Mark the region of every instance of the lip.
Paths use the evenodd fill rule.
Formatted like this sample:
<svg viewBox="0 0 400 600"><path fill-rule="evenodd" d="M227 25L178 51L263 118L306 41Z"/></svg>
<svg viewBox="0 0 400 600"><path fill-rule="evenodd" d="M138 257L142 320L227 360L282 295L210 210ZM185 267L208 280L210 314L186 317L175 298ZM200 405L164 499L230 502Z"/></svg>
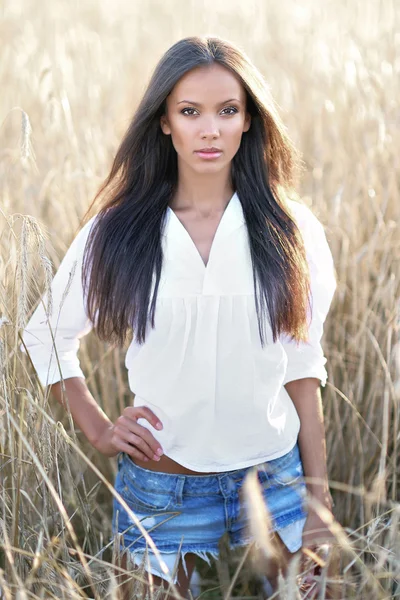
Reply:
<svg viewBox="0 0 400 600"><path fill-rule="evenodd" d="M215 159L221 156L222 155L222 151L218 149L214 148L210 149L206 149L195 151L196 154L200 157L207 160Z"/></svg>
<svg viewBox="0 0 400 600"><path fill-rule="evenodd" d="M201 152L203 153L210 152L212 153L221 152L221 149L220 149L216 147L207 147L200 149L195 152Z"/></svg>

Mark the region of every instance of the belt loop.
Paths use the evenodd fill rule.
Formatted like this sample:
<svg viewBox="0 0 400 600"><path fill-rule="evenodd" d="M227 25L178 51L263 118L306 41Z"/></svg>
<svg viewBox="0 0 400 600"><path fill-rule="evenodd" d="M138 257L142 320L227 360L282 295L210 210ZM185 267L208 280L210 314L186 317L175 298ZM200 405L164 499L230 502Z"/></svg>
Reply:
<svg viewBox="0 0 400 600"><path fill-rule="evenodd" d="M184 484L186 479L185 475L177 475L177 479L175 488L174 493L174 497L173 501L175 505L180 506L182 506Z"/></svg>

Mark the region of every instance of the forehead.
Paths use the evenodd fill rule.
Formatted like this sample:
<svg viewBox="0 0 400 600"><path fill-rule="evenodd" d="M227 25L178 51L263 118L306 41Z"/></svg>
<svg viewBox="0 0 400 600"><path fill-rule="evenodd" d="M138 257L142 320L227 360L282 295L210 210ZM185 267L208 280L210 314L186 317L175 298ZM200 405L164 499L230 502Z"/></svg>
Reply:
<svg viewBox="0 0 400 600"><path fill-rule="evenodd" d="M245 91L240 81L231 71L219 64L214 64L205 66L197 67L184 75L175 85L169 97L177 102L184 99L198 100L203 103L221 100L222 101L231 98L245 99Z"/></svg>

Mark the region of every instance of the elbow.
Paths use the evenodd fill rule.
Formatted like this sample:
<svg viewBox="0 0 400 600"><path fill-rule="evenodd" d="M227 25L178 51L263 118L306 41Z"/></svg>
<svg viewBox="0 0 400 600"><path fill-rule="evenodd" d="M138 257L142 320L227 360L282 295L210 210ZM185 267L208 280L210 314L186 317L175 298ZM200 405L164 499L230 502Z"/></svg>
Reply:
<svg viewBox="0 0 400 600"><path fill-rule="evenodd" d="M283 385L290 396L302 395L312 393L316 391L320 388L321 384L321 380L316 377L305 377L289 381Z"/></svg>

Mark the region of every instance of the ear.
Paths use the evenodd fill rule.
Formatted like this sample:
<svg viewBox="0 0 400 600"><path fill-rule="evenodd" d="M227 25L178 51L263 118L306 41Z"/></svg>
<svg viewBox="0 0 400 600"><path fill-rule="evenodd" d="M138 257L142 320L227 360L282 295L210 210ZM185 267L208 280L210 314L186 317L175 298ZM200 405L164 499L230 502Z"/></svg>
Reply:
<svg viewBox="0 0 400 600"><path fill-rule="evenodd" d="M166 115L162 115L160 118L160 125L162 130L164 134L168 135L171 134L171 130L169 125L167 116Z"/></svg>
<svg viewBox="0 0 400 600"><path fill-rule="evenodd" d="M250 113L247 112L246 115L245 122L244 120L243 132L247 132L249 130L251 123L251 117Z"/></svg>

